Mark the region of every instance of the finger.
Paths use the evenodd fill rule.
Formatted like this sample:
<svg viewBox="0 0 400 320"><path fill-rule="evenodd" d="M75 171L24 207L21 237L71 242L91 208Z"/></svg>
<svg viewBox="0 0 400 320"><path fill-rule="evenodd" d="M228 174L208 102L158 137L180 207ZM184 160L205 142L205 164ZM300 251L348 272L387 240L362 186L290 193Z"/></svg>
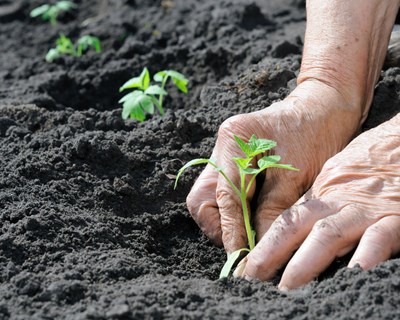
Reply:
<svg viewBox="0 0 400 320"><path fill-rule="evenodd" d="M222 236L220 216L218 206L216 200L216 190L218 179L218 173L211 165L207 165L196 181L186 199L187 206L190 213L204 234L215 244L222 247Z"/></svg>
<svg viewBox="0 0 400 320"><path fill-rule="evenodd" d="M339 212L326 218L320 220L313 226L312 231L289 262L282 276L279 288L284 289L290 289L298 287L307 283L315 278L331 264L336 257L343 256L354 248L365 230L374 222L366 216L360 208L354 205L348 205Z"/></svg>
<svg viewBox="0 0 400 320"><path fill-rule="evenodd" d="M218 138L216 148L218 152L217 162L218 166L223 167L223 171L225 175L220 174L218 178L218 182L216 190L216 197L221 221L222 237L223 244L227 253L230 253L241 248L247 247L248 241L243 214L242 205L239 192L241 183L239 171L237 166L231 157L238 156L243 154L233 137L233 133L236 129L238 133L240 126L236 121L230 121L221 126L218 134ZM254 193L255 185L247 194L246 202L250 218L250 208L249 203ZM246 182L251 178L247 175ZM225 178L227 177L230 179L232 184ZM244 136L240 137L246 140Z"/></svg>
<svg viewBox="0 0 400 320"><path fill-rule="evenodd" d="M300 196L298 193L288 193L287 190L296 190L296 185L292 186L288 180L290 180L290 175L294 172L289 172L285 171L286 183L279 183L281 173L276 171L283 169L271 168L267 170L267 177L261 189L254 220L255 222L257 241L260 241L264 235L270 228L273 223L277 218L281 214L299 200ZM298 174L295 171L294 174Z"/></svg>
<svg viewBox="0 0 400 320"><path fill-rule="evenodd" d="M216 197L220 215L222 234L222 240L226 252L230 253L241 248L247 247L248 242L243 215L242 204L240 198L234 191L231 185L226 181L222 175L219 175L218 184L216 192ZM234 177L235 173L229 169L225 169L226 175L232 179L235 185L239 185L239 183L235 183L236 179ZM250 208L248 200L247 203L247 208ZM250 211L248 213L250 217Z"/></svg>
<svg viewBox="0 0 400 320"><path fill-rule="evenodd" d="M375 266L379 263L387 260L392 256L400 252L400 216L388 216L383 218L368 228L363 235L359 244L349 264L349 267L353 267L357 264L361 266L362 269L369 269Z"/></svg>
<svg viewBox="0 0 400 320"><path fill-rule="evenodd" d="M332 209L319 199L308 200L303 196L296 205L286 210L277 218L268 231L254 249L248 254L246 266L243 271L242 276L248 279L256 278L262 280L270 280L280 268L287 262L302 243L309 233L316 221L325 217L332 213Z"/></svg>

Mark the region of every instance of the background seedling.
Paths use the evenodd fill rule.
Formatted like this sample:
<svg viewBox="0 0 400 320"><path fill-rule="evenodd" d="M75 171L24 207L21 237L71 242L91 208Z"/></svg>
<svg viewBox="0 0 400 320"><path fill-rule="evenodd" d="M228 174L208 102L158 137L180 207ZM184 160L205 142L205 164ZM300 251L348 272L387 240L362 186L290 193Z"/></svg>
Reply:
<svg viewBox="0 0 400 320"><path fill-rule="evenodd" d="M58 15L62 12L67 12L78 6L74 3L70 1L60 1L53 5L45 4L38 7L34 9L30 12L30 16L34 18L39 17L39 16L45 21L50 21L51 25L56 25L57 23L57 19Z"/></svg>
<svg viewBox="0 0 400 320"><path fill-rule="evenodd" d="M257 162L257 167L253 167L256 157L277 146L275 141L264 139L259 139L253 134L248 143L241 140L238 136L234 135L234 139L246 157L235 157L231 159L235 161L238 168L240 179L240 186L236 186L229 177L225 174L223 169L216 164L213 160L204 158L191 160L180 169L177 175L174 188L176 188L179 178L186 169L192 166L202 164L209 164L215 168L226 180L232 188L235 193L239 198L241 202L246 233L248 241L248 247L239 249L230 254L220 274L220 279L228 276L234 264L242 252L250 252L255 246L255 231L252 227L247 202L247 196L255 180L257 175L268 168L279 168L298 171L298 169L289 164L282 164L278 163L281 158L279 155L269 155L261 157Z"/></svg>
<svg viewBox="0 0 400 320"><path fill-rule="evenodd" d="M136 119L140 121L144 121L146 117L146 113L150 114L154 114L155 105L162 116L164 112L163 104L164 98L167 94L165 87L169 79L172 79L173 83L177 86L179 90L185 93L188 92L187 88L188 80L179 72L172 70L166 70L158 72L154 76L154 81L162 84L160 85L150 85L150 74L147 68L145 67L140 75L129 80L120 88L120 92L121 92L127 89L137 89L132 92L127 94L118 101L123 104L122 118L125 119L129 118Z"/></svg>
<svg viewBox="0 0 400 320"><path fill-rule="evenodd" d="M72 40L64 35L65 34L60 34L59 38L56 41L56 47L49 50L46 56L46 61L51 62L63 55L68 55L78 57L82 56L83 53L90 48L93 48L97 52L101 52L101 44L99 39L95 37L88 35L82 37L77 40L76 44L73 44Z"/></svg>

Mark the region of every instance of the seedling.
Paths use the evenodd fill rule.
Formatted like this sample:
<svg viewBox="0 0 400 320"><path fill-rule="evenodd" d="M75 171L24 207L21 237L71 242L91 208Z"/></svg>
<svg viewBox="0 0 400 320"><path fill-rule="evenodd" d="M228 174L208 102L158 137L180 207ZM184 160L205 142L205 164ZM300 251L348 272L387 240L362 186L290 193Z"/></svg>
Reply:
<svg viewBox="0 0 400 320"><path fill-rule="evenodd" d="M176 188L179 178L186 169L192 166L202 164L209 164L223 176L232 188L235 193L239 198L241 202L245 227L248 243L248 247L239 249L230 254L220 273L220 278L227 277L236 261L242 252L250 252L255 246L255 239L256 233L251 224L249 212L247 204L247 196L258 174L269 168L279 168L298 171L298 169L289 164L283 164L279 163L281 157L278 155L272 155L260 156L277 145L275 141L264 139L258 139L254 134L247 143L234 134L234 139L246 157L233 157L232 159L238 167L240 179L240 186L236 186L228 176L224 172L223 168L219 167L213 160L203 158L191 160L180 169L176 178L174 188ZM257 167L252 166L257 162Z"/></svg>
<svg viewBox="0 0 400 320"><path fill-rule="evenodd" d="M86 51L90 48L93 48L97 52L101 52L101 44L99 39L90 35L86 35L82 37L77 40L76 44L73 43L71 39L67 37L63 34L60 34L60 37L56 41L56 47L49 50L46 56L46 61L51 62L63 55L68 55L76 57L80 57Z"/></svg>
<svg viewBox="0 0 400 320"><path fill-rule="evenodd" d="M39 16L45 21L50 21L51 25L56 25L57 23L57 19L58 15L62 12L67 12L77 7L78 6L74 3L70 1L58 1L57 3L53 5L45 4L38 7L37 7L30 12L30 16L34 18L39 17Z"/></svg>
<svg viewBox="0 0 400 320"><path fill-rule="evenodd" d="M153 115L156 106L161 116L164 114L163 102L164 98L167 94L165 87L170 78L179 90L186 94L188 92L187 88L188 80L179 72L172 70L166 70L156 73L153 78L155 82L161 83L161 85L150 85L150 74L146 66L138 77L131 78L118 90L121 92L127 89L137 89L127 94L118 101L123 104L122 118L126 119L130 118L139 120L140 122L144 121L146 117L146 113Z"/></svg>

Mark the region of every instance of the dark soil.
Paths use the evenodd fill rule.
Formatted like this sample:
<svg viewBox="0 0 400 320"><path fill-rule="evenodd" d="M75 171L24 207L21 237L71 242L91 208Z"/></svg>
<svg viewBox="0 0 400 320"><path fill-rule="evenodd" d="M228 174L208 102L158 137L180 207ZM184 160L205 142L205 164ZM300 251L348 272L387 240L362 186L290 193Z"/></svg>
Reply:
<svg viewBox="0 0 400 320"><path fill-rule="evenodd" d="M225 258L223 250L212 245L201 233L185 208L185 198L200 168L185 175L177 191L172 190L174 176L183 163L193 158L210 155L218 126L229 116L266 107L276 100L284 98L294 86L300 63L305 20L304 2L300 1L230 0L140 0L78 1L78 10L60 17L57 27L29 18L29 10L44 2L38 1L0 1L0 270L0 319L293 319L394 319L400 316L400 260L393 259L368 272L343 268L344 262L338 260L323 277L307 286L289 293L279 293L273 284L234 280L216 281ZM189 96L182 95L171 87L164 118L157 115L142 123L122 120L118 89L122 83L140 72L145 65L153 72L167 68L178 70L190 78ZM400 68L393 67L382 72L366 129L376 126L400 111ZM62 58L51 64L44 62L46 51L52 46L60 31L75 39L88 33L100 37L104 49L101 54L89 53L80 59L69 57Z"/></svg>

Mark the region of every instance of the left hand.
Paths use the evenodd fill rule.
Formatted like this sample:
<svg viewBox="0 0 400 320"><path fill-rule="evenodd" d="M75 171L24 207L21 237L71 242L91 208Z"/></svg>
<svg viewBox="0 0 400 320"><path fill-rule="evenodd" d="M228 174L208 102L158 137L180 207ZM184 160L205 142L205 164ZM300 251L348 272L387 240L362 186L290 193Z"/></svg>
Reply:
<svg viewBox="0 0 400 320"><path fill-rule="evenodd" d="M235 274L250 279L257 278L261 280L271 279L277 271L287 263L279 287L284 290L298 287L307 283L314 279L332 263L335 258L345 255L357 247L348 265L353 268L357 263L364 269L371 268L400 252L400 113L391 120L357 137L341 152L327 161L310 190L293 206L278 217L251 253L238 265Z"/></svg>

